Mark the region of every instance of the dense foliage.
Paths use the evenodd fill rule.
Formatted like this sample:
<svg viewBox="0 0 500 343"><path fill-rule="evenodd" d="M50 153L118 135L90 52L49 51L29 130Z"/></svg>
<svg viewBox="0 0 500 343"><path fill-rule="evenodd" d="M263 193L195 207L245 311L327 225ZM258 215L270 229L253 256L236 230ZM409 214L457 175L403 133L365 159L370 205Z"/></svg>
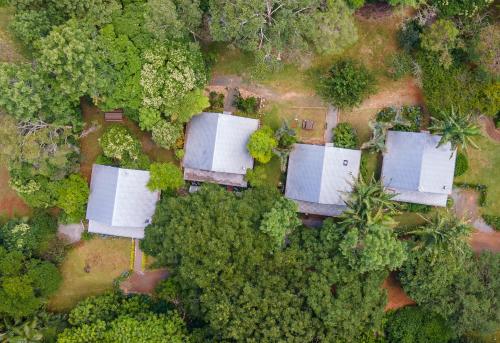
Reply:
<svg viewBox="0 0 500 343"><path fill-rule="evenodd" d="M340 52L357 40L357 34L352 17L352 12L343 1L329 1L309 0L291 1L275 0L263 2L258 0L247 1L243 0L233 1L221 0L209 0L210 17L210 31L215 41L223 41L234 42L241 48L255 53L268 62L280 61L283 57L292 58L297 57L298 53L312 50L321 53L336 53Z"/></svg>
<svg viewBox="0 0 500 343"><path fill-rule="evenodd" d="M333 130L333 143L335 147L345 148L350 149L356 149L358 146L358 138L355 129L348 123L339 123Z"/></svg>
<svg viewBox="0 0 500 343"><path fill-rule="evenodd" d="M463 152L462 154L461 152L457 154L455 163L455 167L454 176L457 177L462 175L468 170L469 166L467 157Z"/></svg>
<svg viewBox="0 0 500 343"><path fill-rule="evenodd" d="M457 336L469 331L486 332L491 332L498 324L500 320L497 302L490 302L498 292L500 286L498 280L500 255L484 252L475 258L466 240L471 228L451 215L436 217L426 225L406 233L411 235L410 251L409 256L400 273L400 279L406 293L422 307L443 317L450 325Z"/></svg>
<svg viewBox="0 0 500 343"><path fill-rule="evenodd" d="M262 341L286 339L291 342L301 342L315 340L357 342L359 337L372 334L381 328L385 295L379 287L386 275L383 265L376 271L361 271L350 267L341 254L343 237L335 223L328 221L321 230L312 230L300 227L292 231L298 222L288 203L274 190L259 188L247 190L239 196L212 185L186 197L166 198L161 201L152 225L147 228L142 248L171 269L172 275L162 287L161 295L190 318L208 323L203 332L207 340L251 340ZM282 221L289 230L276 232L274 222ZM288 232L288 239L283 238Z"/></svg>
<svg viewBox="0 0 500 343"><path fill-rule="evenodd" d="M157 311L154 304L146 297L137 296L127 297L114 293L88 298L77 305L69 314L69 322L71 326L59 335L57 342L62 343L68 343L115 342L119 341L128 342L162 342L166 341L180 343L185 342L188 338L185 328L185 324L177 313L166 311Z"/></svg>
<svg viewBox="0 0 500 343"><path fill-rule="evenodd" d="M329 69L327 74L322 79L319 88L320 94L329 102L340 108L350 108L358 105L369 95L375 90L375 80L373 75L362 65L352 60L342 60L337 62Z"/></svg>
<svg viewBox="0 0 500 343"><path fill-rule="evenodd" d="M454 337L453 333L443 318L436 314L425 310L419 307L405 307L389 314L385 328L386 339L388 343L447 343Z"/></svg>
<svg viewBox="0 0 500 343"><path fill-rule="evenodd" d="M172 163L168 162L166 163L152 163L150 166L150 179L148 182L147 187L151 190L157 190L174 191L180 188L184 183L183 175L181 169Z"/></svg>

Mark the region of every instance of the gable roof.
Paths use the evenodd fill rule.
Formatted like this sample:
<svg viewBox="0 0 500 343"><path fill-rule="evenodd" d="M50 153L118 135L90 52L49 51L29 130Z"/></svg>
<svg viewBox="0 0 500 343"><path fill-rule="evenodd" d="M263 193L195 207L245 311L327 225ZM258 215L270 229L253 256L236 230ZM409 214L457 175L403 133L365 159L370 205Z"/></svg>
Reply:
<svg viewBox="0 0 500 343"><path fill-rule="evenodd" d="M442 136L435 135L425 132L410 132L388 131L386 142L386 151L384 154L382 173L382 178L385 186L398 191L407 191L439 194L446 195L451 194L453 180L456 155L456 150L452 150L450 142L438 147L437 146Z"/></svg>
<svg viewBox="0 0 500 343"><path fill-rule="evenodd" d="M252 133L257 130L259 124L258 120L254 119L219 113L210 113L206 112L193 117L188 125L184 158L183 163L186 168L226 173L245 174L247 169L253 168L253 159L247 150L246 145Z"/></svg>
<svg viewBox="0 0 500 343"><path fill-rule="evenodd" d="M314 203L333 205L345 205L344 198L346 193L351 191L353 182L356 180L359 174L361 151L357 150L339 148L331 146L323 146L303 144L295 144L289 158L288 171L286 186L285 196L290 199Z"/></svg>
<svg viewBox="0 0 500 343"><path fill-rule="evenodd" d="M138 170L119 168L94 164L92 170L92 175L90 187L90 194L87 209L87 219L112 227L137 228L144 228L150 223L152 215L154 214L156 203L159 197L159 192L151 192L146 186L149 179L149 171Z"/></svg>

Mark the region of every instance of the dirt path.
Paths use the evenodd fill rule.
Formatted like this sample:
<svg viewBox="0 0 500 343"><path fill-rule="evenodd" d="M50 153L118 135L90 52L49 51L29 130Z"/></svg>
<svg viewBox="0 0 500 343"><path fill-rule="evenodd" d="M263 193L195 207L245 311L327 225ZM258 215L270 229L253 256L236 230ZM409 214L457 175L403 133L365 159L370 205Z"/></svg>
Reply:
<svg viewBox="0 0 500 343"><path fill-rule="evenodd" d="M500 232L495 230L485 223L480 214L478 203L478 199L479 195L477 191L468 189L460 189L454 191L452 195L454 202L454 211L459 217L470 221L472 226L474 227L474 231L469 239L472 249L476 252L487 250L495 252L500 252Z"/></svg>
<svg viewBox="0 0 500 343"><path fill-rule="evenodd" d="M131 275L129 279L121 283L120 287L122 291L126 294L135 293L148 294L152 294L158 283L168 277L168 271L165 269L156 269L158 270L146 271L142 274L136 273L135 272Z"/></svg>
<svg viewBox="0 0 500 343"><path fill-rule="evenodd" d="M30 209L11 187L10 189L9 180L9 173L6 167L2 166L0 168L0 216L5 216L9 217L18 216L25 216L30 214Z"/></svg>
<svg viewBox="0 0 500 343"><path fill-rule="evenodd" d="M388 293L388 301L385 308L385 311L397 309L406 306L416 304L413 300L407 296L396 277L396 273L392 272L389 276L383 283L382 287L386 289Z"/></svg>
<svg viewBox="0 0 500 343"><path fill-rule="evenodd" d="M235 75L213 75L210 85L215 86L221 86L231 88L239 88L243 89L269 101L279 102L286 101L290 101L295 103L295 106L316 106L321 107L325 106L324 102L313 92L307 93L290 91L282 93L276 91L270 87L261 84L245 82L242 77Z"/></svg>
<svg viewBox="0 0 500 343"><path fill-rule="evenodd" d="M495 141L500 142L500 129L497 129L492 119L492 118L484 116L479 116L479 121L483 126L484 130L485 130L489 137Z"/></svg>

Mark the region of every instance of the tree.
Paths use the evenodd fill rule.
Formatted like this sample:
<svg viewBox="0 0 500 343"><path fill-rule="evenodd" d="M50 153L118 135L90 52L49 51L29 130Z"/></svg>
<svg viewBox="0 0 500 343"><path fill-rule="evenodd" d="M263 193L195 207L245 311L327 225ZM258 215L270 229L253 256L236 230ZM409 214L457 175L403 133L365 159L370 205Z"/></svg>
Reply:
<svg viewBox="0 0 500 343"><path fill-rule="evenodd" d="M339 53L357 40L357 32L351 17L352 12L343 1L331 1L323 2L316 0L303 0L294 2L278 0L260 1L220 1L210 0L210 9L211 19L210 26L210 31L215 40L222 41L234 42L242 49L256 53L267 61L280 61L283 56L292 56L296 53L314 51L320 53Z"/></svg>
<svg viewBox="0 0 500 343"><path fill-rule="evenodd" d="M157 190L174 191L178 189L184 185L183 175L180 169L172 163L168 162L166 163L152 163L150 167L150 179L148 182L147 187L152 191Z"/></svg>
<svg viewBox="0 0 500 343"><path fill-rule="evenodd" d="M421 36L421 47L425 49L438 54L440 62L444 68L448 69L453 61L450 51L457 47L460 42L458 38L459 32L452 20L439 19L426 29L424 31Z"/></svg>
<svg viewBox="0 0 500 343"><path fill-rule="evenodd" d="M362 65L352 60L342 60L335 63L328 71L326 75L322 77L318 90L321 96L327 101L342 109L349 108L359 105L366 97L375 91L375 79L371 73Z"/></svg>
<svg viewBox="0 0 500 343"><path fill-rule="evenodd" d="M176 144L178 140L182 137L183 131L183 125L177 122L168 122L164 120L161 120L153 126L152 131L152 138L155 143L162 147L166 149L172 149Z"/></svg>
<svg viewBox="0 0 500 343"><path fill-rule="evenodd" d="M146 297L140 296L125 297L114 293L88 298L78 304L69 314L69 323L72 325L59 335L57 343L94 343L103 342L110 343L119 341L132 342L161 342L165 341L179 343L189 340L184 323L177 313L167 311L155 313L153 307L153 302Z"/></svg>
<svg viewBox="0 0 500 343"><path fill-rule="evenodd" d="M4 247L0 246L0 314L7 317L18 318L31 315L35 313L46 299L50 295L57 289L61 281L61 278L57 269L54 265L48 262L25 258L21 252L15 250L8 252Z"/></svg>
<svg viewBox="0 0 500 343"><path fill-rule="evenodd" d="M437 7L440 12L441 16L451 17L457 15L461 16L470 17L480 12L488 7L493 1L491 0L431 0L430 4Z"/></svg>
<svg viewBox="0 0 500 343"><path fill-rule="evenodd" d="M473 137L481 136L481 130L477 125L473 123L470 115L465 115L457 112L452 108L450 112L442 112L442 119L432 117L432 124L429 128L431 131L442 136L439 142L438 147L448 143L450 143L453 150L460 146L465 149L470 145L477 148L477 145L473 142Z"/></svg>
<svg viewBox="0 0 500 343"><path fill-rule="evenodd" d="M247 169L245 177L245 180L249 182L252 187L263 187L267 185L267 180L268 178L266 170L264 166L262 165L258 165L251 169Z"/></svg>
<svg viewBox="0 0 500 343"><path fill-rule="evenodd" d="M356 149L358 146L358 138L355 129L348 123L339 123L333 130L333 143L335 147L350 149Z"/></svg>
<svg viewBox="0 0 500 343"><path fill-rule="evenodd" d="M497 24L493 25L489 25L482 29L479 34L479 41L476 47L477 53L479 60L480 65L482 66L494 76L500 76L500 65L499 61L500 57L500 48L497 43L500 39L500 26Z"/></svg>
<svg viewBox="0 0 500 343"><path fill-rule="evenodd" d="M82 96L87 94L93 97L98 96L100 89L104 87L101 83L101 79L98 75L98 70L103 62L94 39L92 30L74 19L71 19L64 24L54 28L47 37L41 38L36 44L37 52L38 56L37 61L39 63L40 69L47 73L53 92L58 93L72 100L77 101Z"/></svg>
<svg viewBox="0 0 500 343"><path fill-rule="evenodd" d="M89 188L86 180L81 175L75 174L71 174L68 178L61 181L58 186L58 198L56 203L64 212L66 216L64 221L71 223L79 222L85 218L86 205L89 195Z"/></svg>
<svg viewBox="0 0 500 343"><path fill-rule="evenodd" d="M206 72L203 60L198 47L194 45L189 45L177 42L169 42L144 52L144 63L142 67L140 83L143 91L143 106L156 109L168 116L172 116L172 118L181 118L187 121L193 115L199 112L197 106L191 107L187 106L188 102L187 97L193 100L193 96L201 97L201 93L191 93L202 87L206 81ZM187 109L191 109L194 113L185 113ZM199 103L198 100L193 103Z"/></svg>
<svg viewBox="0 0 500 343"><path fill-rule="evenodd" d="M385 327L386 338L388 343L445 343L450 341L454 336L453 332L445 320L440 316L417 306L415 307L406 307L393 312L389 313L387 323Z"/></svg>
<svg viewBox="0 0 500 343"><path fill-rule="evenodd" d="M137 160L141 152L141 147L139 141L131 135L128 129L123 126L113 125L108 128L99 139L99 143L105 156L116 160L122 162Z"/></svg>
<svg viewBox="0 0 500 343"><path fill-rule="evenodd" d="M277 146L277 141L271 128L267 126L263 126L252 134L247 144L247 148L251 156L261 163L268 163L271 158L273 153L273 149Z"/></svg>
<svg viewBox="0 0 500 343"><path fill-rule="evenodd" d="M284 340L288 342L335 341L356 342L367 333L371 334L381 328L386 295L380 286L387 274L383 271L361 273L351 269L339 253L338 244L341 234L337 228L324 226L320 231L298 227L287 236L287 244L276 250L277 239L273 239L260 228L272 223L273 232L279 232L281 244L284 233L296 225L295 217L289 218L291 207L274 188L255 188L236 194L209 184L195 193L185 197L167 197L160 200L153 223L146 230L141 246L148 254L155 256L160 264L168 266L172 274L161 287L159 296L193 320L208 323L200 332L199 341L277 341ZM284 226L280 227L272 218L282 218Z"/></svg>
<svg viewBox="0 0 500 343"><path fill-rule="evenodd" d="M56 237L57 227L57 219L43 211L34 211L33 215L29 220L13 219L7 221L4 225L0 226L0 242L7 250L18 250L28 256L33 256L40 257L48 250L50 242Z"/></svg>
<svg viewBox="0 0 500 343"><path fill-rule="evenodd" d="M10 27L16 36L25 46L30 47L38 39L46 36L50 32L51 24L48 11L39 9L41 10L30 10L18 12L15 14L14 19L10 26Z"/></svg>
<svg viewBox="0 0 500 343"><path fill-rule="evenodd" d="M259 229L269 235L271 239L275 242L277 248L281 248L285 241L286 236L293 232L301 223L296 214L298 209L296 204L292 201L284 198L279 198L269 212L265 213L264 215Z"/></svg>
<svg viewBox="0 0 500 343"><path fill-rule="evenodd" d="M496 254L484 253L475 259L467 241L470 230L465 224L450 216L437 219L420 228L409 233L412 238L410 244L409 257L400 272L399 277L405 292L421 306L440 315L448 321L457 335L472 331L489 332L498 324L498 305L490 301L492 295L499 290L500 285L497 279L499 271L498 266L500 255Z"/></svg>
<svg viewBox="0 0 500 343"><path fill-rule="evenodd" d="M361 272L384 270L394 270L401 266L406 259L405 244L398 240L393 230L395 223L391 217L397 213L395 205L391 200L394 195L386 194L381 183L373 181L367 183L361 178L354 186L346 202L347 210L340 216L339 229L344 234L339 244L339 249L352 268Z"/></svg>
<svg viewBox="0 0 500 343"><path fill-rule="evenodd" d="M189 33L195 35L201 25L202 19L202 13L200 7L200 2L197 0L149 0L147 3L147 11L145 15L145 27L160 41L165 41L169 39L184 39Z"/></svg>

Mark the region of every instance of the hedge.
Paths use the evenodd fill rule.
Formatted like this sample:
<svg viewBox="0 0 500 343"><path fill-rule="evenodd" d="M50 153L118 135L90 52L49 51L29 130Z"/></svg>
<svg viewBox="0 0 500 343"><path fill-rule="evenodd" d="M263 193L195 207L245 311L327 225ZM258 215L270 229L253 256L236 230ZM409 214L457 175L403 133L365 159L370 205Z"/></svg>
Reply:
<svg viewBox="0 0 500 343"><path fill-rule="evenodd" d="M487 186L483 184L479 184L461 183L454 183L455 186L458 187L462 188L473 189L479 192L480 196L479 197L479 204L480 206L484 206L486 205L487 195Z"/></svg>
<svg viewBox="0 0 500 343"><path fill-rule="evenodd" d="M468 170L469 166L467 156L462 153L458 153L456 158L456 162L455 167L454 176L457 177L462 175Z"/></svg>
<svg viewBox="0 0 500 343"><path fill-rule="evenodd" d="M500 216L490 215L482 215L483 218L486 223L494 228L495 230L500 231Z"/></svg>

